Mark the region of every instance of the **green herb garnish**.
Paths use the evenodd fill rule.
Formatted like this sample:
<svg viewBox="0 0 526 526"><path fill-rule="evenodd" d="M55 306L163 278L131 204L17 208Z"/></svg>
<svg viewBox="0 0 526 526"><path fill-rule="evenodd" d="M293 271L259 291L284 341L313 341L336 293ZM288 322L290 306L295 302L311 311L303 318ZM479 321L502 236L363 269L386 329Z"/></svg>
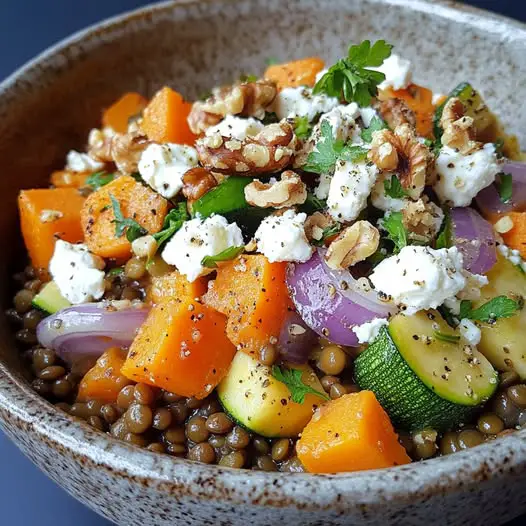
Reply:
<svg viewBox="0 0 526 526"><path fill-rule="evenodd" d="M453 245L453 232L452 227L451 216L448 210L445 211L445 216L441 230L436 240L436 249L449 248Z"/></svg>
<svg viewBox="0 0 526 526"><path fill-rule="evenodd" d="M121 210L119 201L114 196L110 194L110 198L115 218L112 222L115 223L115 233L117 237L121 237L125 234L128 241L132 242L136 239L148 233L138 222L133 219L124 217Z"/></svg>
<svg viewBox="0 0 526 526"><path fill-rule="evenodd" d="M296 136L301 139L307 139L310 135L313 127L309 124L309 120L307 116L297 116L294 120L294 131Z"/></svg>
<svg viewBox="0 0 526 526"><path fill-rule="evenodd" d="M503 149L505 142L503 138L497 138L497 139L494 144L496 152L497 158L499 158L499 159L504 157L504 153Z"/></svg>
<svg viewBox="0 0 526 526"><path fill-rule="evenodd" d="M392 175L390 180L385 178L384 183L385 194L390 197L396 199L402 199L408 195L402 186L399 179L396 175Z"/></svg>
<svg viewBox="0 0 526 526"><path fill-rule="evenodd" d="M500 199L502 203L507 204L512 200L512 182L513 184L512 174L506 173L500 173L500 180L497 184L497 190L499 194Z"/></svg>
<svg viewBox="0 0 526 526"><path fill-rule="evenodd" d="M153 236L157 243L158 248L175 234L181 227L186 220L189 219L186 202L180 202L166 215L163 225L163 229L157 233L153 234Z"/></svg>
<svg viewBox="0 0 526 526"><path fill-rule="evenodd" d="M240 82L245 83L256 82L259 78L259 77L253 74L247 74L245 73L240 75L239 80Z"/></svg>
<svg viewBox="0 0 526 526"><path fill-rule="evenodd" d="M435 330L434 333L434 337L438 340L443 341L449 343L456 343L460 341L460 336L458 335L450 334Z"/></svg>
<svg viewBox="0 0 526 526"><path fill-rule="evenodd" d="M314 94L323 92L332 97L343 97L348 102L355 102L364 107L369 106L372 98L376 96L378 91L377 86L385 80L385 75L377 70L366 69L372 67L380 67L391 54L392 46L383 40L379 40L372 45L368 39L359 44L350 46L347 57L341 59L328 70L315 85L313 89Z"/></svg>
<svg viewBox="0 0 526 526"><path fill-rule="evenodd" d="M335 223L323 229L321 239L312 241L313 245L318 246L323 246L326 240L327 239L336 235L341 231L342 227L341 223Z"/></svg>
<svg viewBox="0 0 526 526"><path fill-rule="evenodd" d="M115 267L111 269L107 272L107 276L111 277L120 276L124 274L124 267L122 266L120 267Z"/></svg>
<svg viewBox="0 0 526 526"><path fill-rule="evenodd" d="M374 117L371 121L370 126L367 128L362 130L361 135L362 140L368 143L372 143L372 136L374 132L379 131L384 129L388 129L386 122L382 119L378 117Z"/></svg>
<svg viewBox="0 0 526 526"><path fill-rule="evenodd" d="M326 400L330 400L329 396L325 393L316 390L310 386L304 383L302 378L303 370L288 368L277 366L272 366L272 374L275 379L285 384L291 394L291 399L294 403L303 404L307 394L312 394Z"/></svg>
<svg viewBox="0 0 526 526"><path fill-rule="evenodd" d="M394 253L397 253L408 244L408 236L407 231L403 224L403 217L401 212L392 212L386 215L382 221L382 227L387 233L387 238L394 243L395 247Z"/></svg>
<svg viewBox="0 0 526 526"><path fill-rule="evenodd" d="M265 114L261 122L266 125L279 122L279 118L275 112L265 112Z"/></svg>
<svg viewBox="0 0 526 526"><path fill-rule="evenodd" d="M232 246L215 255L211 256L206 256L201 260L201 265L207 268L217 268L217 263L220 262L229 261L236 258L243 251L245 247L243 246Z"/></svg>
<svg viewBox="0 0 526 526"><path fill-rule="evenodd" d="M475 309L472 308L472 302L468 300L461 301L459 319L468 319L483 322L493 323L499 319L512 317L523 307L522 302L516 301L505 296L499 296L492 299L486 303Z"/></svg>
<svg viewBox="0 0 526 526"><path fill-rule="evenodd" d="M92 174L86 178L86 186L88 186L94 190L97 190L111 182L115 179L115 174L108 173L101 171Z"/></svg>
<svg viewBox="0 0 526 526"><path fill-rule="evenodd" d="M437 308L437 309L441 315L450 327L454 328L457 327L458 323L458 319L456 317L449 308L444 305L442 305Z"/></svg>
<svg viewBox="0 0 526 526"><path fill-rule="evenodd" d="M298 206L298 210L309 215L313 214L314 212L324 210L327 206L326 200L316 197L316 195L308 191L306 201L302 204Z"/></svg>

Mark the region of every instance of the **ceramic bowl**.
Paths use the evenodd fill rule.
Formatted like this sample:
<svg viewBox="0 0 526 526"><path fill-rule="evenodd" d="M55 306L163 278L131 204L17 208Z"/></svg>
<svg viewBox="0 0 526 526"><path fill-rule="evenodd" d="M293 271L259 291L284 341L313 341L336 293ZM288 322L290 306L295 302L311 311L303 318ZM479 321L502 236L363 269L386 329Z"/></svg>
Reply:
<svg viewBox="0 0 526 526"><path fill-rule="evenodd" d="M10 305L9 275L16 267L20 244L15 203L18 189L46 184L49 171L62 165L66 150L82 145L89 129L98 123L101 109L127 89L149 94L167 82L192 97L218 83L227 82L241 73L261 72L269 56L284 60L318 54L329 61L343 54L350 41L383 38L396 44L399 52L413 60L417 79L444 93L463 80L471 80L525 144L526 100L526 29L521 24L449 2L413 0L185 0L156 5L103 22L64 41L29 63L0 86L0 157L2 161L0 231L4 249L0 261L0 295L3 310ZM526 430L454 455L387 470L335 475L280 474L218 468L151 453L112 439L67 416L39 397L25 380L3 315L0 324L0 422L7 433L29 458L76 498L120 525L271 525L280 524L322 525L449 524L497 524L526 511Z"/></svg>

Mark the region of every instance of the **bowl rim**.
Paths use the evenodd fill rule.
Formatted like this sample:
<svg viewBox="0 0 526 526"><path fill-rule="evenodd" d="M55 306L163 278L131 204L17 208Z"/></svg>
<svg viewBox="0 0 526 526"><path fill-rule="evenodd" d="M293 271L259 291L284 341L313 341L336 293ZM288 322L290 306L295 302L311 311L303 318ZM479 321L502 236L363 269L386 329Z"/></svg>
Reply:
<svg viewBox="0 0 526 526"><path fill-rule="evenodd" d="M384 501L396 499L401 505L414 502L417 497L428 497L470 488L491 477L504 477L526 467L526 429L466 451L417 463L381 470L334 474L295 474L258 472L206 465L155 453L129 445L108 435L103 435L86 424L75 420L39 396L19 374L12 371L0 360L0 417L11 426L33 434L46 441L56 450L103 469L167 493L213 500L221 499L232 504L248 503L266 506L292 505L307 511L325 509L345 511L351 508L379 505ZM173 16L173 11L193 5L224 3L234 4L237 0L172 0L149 5L114 16L79 31L55 44L29 61L0 83L0 98L3 105L16 96L18 81L30 84L38 77L48 75L50 66L57 70L56 62L60 55L75 55L77 45L81 42L86 53L100 45L97 35L104 34L114 36L126 31L130 21L147 17ZM372 2L406 8L453 20L526 43L526 25L518 21L477 8L445 0L368 0ZM236 4L259 2L265 5L265 0L242 0ZM59 74L66 68L59 67Z"/></svg>

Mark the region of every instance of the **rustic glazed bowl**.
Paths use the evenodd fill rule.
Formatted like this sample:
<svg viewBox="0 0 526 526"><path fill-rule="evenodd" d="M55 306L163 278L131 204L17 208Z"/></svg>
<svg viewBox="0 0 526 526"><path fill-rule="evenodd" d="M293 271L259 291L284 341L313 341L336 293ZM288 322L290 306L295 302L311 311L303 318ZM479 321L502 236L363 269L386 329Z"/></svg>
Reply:
<svg viewBox="0 0 526 526"><path fill-rule="evenodd" d="M524 125L526 121L526 29L521 24L448 2L413 0L190 0L160 4L113 19L77 34L37 58L0 85L0 157L2 165L0 231L4 249L0 261L2 311L9 306L9 273L16 268L20 242L15 204L18 189L46 184L49 171L62 165L66 150L83 145L88 130L99 123L100 110L127 89L150 94L167 82L191 97L218 83L230 81L241 73L259 73L270 55L283 60L315 54L330 60L341 55L351 40L383 38L397 44L397 51L413 60L417 79L443 93L460 81L469 80L478 86L512 131L526 144ZM322 525L447 524L498 524L526 510L526 430L454 455L387 470L335 475L281 474L234 470L198 464L138 449L102 434L55 409L32 390L24 378L8 328L2 316L0 340L0 422L9 436L33 462L75 497L120 525L273 525L280 524Z"/></svg>

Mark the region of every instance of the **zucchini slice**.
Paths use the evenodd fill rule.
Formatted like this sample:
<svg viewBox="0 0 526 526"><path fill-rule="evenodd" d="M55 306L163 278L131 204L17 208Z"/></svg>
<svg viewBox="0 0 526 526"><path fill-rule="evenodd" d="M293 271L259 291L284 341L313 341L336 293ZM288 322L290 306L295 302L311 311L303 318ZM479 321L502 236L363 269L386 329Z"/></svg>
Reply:
<svg viewBox="0 0 526 526"><path fill-rule="evenodd" d="M270 367L261 364L244 352L238 352L234 358L228 373L217 388L218 399L227 413L242 427L266 437L297 437L311 418L315 409L325 401L321 398L311 394L306 395L304 404L293 403L287 386L274 378ZM313 370L308 366L302 366L294 365L294 368L304 370L302 380L318 391L325 392Z"/></svg>
<svg viewBox="0 0 526 526"><path fill-rule="evenodd" d="M71 303L67 299L62 296L58 287L54 281L50 281L45 285L37 295L33 298L32 305L37 308L49 314L52 314L60 310L71 306Z"/></svg>
<svg viewBox="0 0 526 526"><path fill-rule="evenodd" d="M451 428L468 418L475 410L489 399L495 391L498 381L496 372L486 358L475 349L457 342L451 343L435 338L435 331L455 335L453 331L435 310L427 313L420 312L413 316L397 315L390 321L389 329L383 328L379 336L355 361L355 379L360 388L372 390L397 427L409 430L420 430L426 427L431 427L441 431Z"/></svg>

